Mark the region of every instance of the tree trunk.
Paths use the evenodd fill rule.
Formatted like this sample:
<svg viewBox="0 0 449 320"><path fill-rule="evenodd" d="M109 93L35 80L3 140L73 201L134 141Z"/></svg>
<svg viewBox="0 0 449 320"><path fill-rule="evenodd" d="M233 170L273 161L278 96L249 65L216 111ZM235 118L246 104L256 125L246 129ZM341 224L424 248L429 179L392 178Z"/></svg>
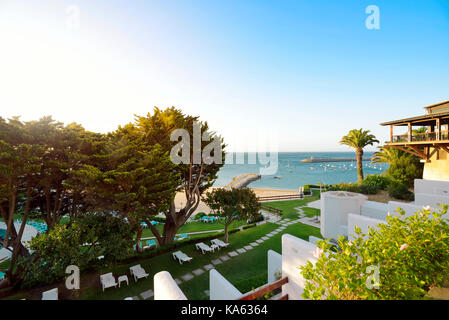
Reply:
<svg viewBox="0 0 449 320"><path fill-rule="evenodd" d="M174 221L170 219L166 219L166 221L164 225L163 234L161 239L162 241L161 245L169 244L170 243L174 242L174 239L179 228L178 224Z"/></svg>
<svg viewBox="0 0 449 320"><path fill-rule="evenodd" d="M144 228L140 226L138 229L136 237L136 251L138 252L142 252L142 247L140 246L140 242L142 235L143 229Z"/></svg>
<svg viewBox="0 0 449 320"><path fill-rule="evenodd" d="M359 183L364 179L363 170L363 149L358 149L356 150L357 168L358 181Z"/></svg>
<svg viewBox="0 0 449 320"><path fill-rule="evenodd" d="M224 237L225 237L224 239L227 244L229 241L228 228L229 224L225 224L225 232L224 230L225 234Z"/></svg>

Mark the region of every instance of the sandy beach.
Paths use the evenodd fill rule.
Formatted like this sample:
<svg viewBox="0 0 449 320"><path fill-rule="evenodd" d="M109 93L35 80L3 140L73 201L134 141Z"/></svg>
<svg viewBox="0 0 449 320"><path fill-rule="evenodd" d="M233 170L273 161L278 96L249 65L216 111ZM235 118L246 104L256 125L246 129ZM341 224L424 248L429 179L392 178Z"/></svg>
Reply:
<svg viewBox="0 0 449 320"><path fill-rule="evenodd" d="M251 188L256 194L259 197L273 196L280 195L287 195L298 194L298 191L290 190L282 190L263 188ZM182 192L178 192L175 198L175 205L177 209L180 209L186 202L185 194ZM202 201L201 201L197 209L194 214L201 212L210 213L211 211L207 205Z"/></svg>

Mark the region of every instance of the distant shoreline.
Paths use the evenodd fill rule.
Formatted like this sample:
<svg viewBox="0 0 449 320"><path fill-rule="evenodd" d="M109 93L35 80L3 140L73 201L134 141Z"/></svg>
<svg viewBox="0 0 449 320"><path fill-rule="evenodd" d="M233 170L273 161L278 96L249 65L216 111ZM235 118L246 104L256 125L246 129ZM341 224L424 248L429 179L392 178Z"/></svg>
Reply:
<svg viewBox="0 0 449 320"><path fill-rule="evenodd" d="M354 162L358 160L351 158L330 158L332 159L326 158L310 158L308 159L304 159L300 161L303 163L311 163L330 162ZM365 158L361 160L364 161L369 161L372 159L368 158Z"/></svg>

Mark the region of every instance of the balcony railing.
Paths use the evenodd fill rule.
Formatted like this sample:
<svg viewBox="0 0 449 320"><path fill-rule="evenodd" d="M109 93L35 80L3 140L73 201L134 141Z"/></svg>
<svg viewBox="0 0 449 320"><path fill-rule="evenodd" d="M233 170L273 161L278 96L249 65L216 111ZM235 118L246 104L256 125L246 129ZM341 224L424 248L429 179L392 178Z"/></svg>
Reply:
<svg viewBox="0 0 449 320"><path fill-rule="evenodd" d="M409 140L409 136L408 134L398 135L394 135L393 138L392 143L416 142L425 142L440 141L449 140L449 131L441 131L438 138L438 133L436 132L421 133L413 134L411 136L411 140Z"/></svg>

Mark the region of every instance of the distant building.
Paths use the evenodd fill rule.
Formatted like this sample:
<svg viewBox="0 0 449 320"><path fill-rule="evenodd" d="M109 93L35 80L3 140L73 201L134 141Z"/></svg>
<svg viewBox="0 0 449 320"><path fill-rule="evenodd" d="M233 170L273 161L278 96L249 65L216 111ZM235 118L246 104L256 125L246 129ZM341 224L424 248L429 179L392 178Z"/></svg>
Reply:
<svg viewBox="0 0 449 320"><path fill-rule="evenodd" d="M427 114L420 116L386 122L380 124L383 126L390 126L390 141L385 143L384 147L390 147L399 149L415 155L421 158L424 163L424 168L423 179L430 180L438 180L449 181L449 100L425 107ZM394 127L407 127L406 134L394 135ZM418 131L413 130L418 129Z"/></svg>

